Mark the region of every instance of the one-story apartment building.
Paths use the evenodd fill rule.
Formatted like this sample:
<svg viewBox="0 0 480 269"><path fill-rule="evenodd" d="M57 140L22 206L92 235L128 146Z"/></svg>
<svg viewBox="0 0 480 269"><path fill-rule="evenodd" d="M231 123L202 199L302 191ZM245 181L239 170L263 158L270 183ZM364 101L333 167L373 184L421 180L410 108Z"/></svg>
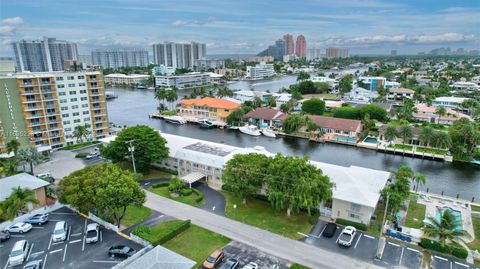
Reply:
<svg viewBox="0 0 480 269"><path fill-rule="evenodd" d="M376 170L355 166L346 167L318 162L310 161L314 165L322 170L334 184L332 200L320 206L320 210L322 215L334 218L342 218L367 224L369 223L380 198L380 192L384 187L390 177L390 172ZM157 165L178 171L178 175L190 183L205 178L208 185L216 189L220 189L223 183L221 178L225 164L237 154L259 153L269 156L275 156L260 146L248 148L243 148L196 139L180 136L162 133L161 136L166 139L169 150L169 157ZM115 139L115 136L102 139L102 142L107 143Z"/></svg>

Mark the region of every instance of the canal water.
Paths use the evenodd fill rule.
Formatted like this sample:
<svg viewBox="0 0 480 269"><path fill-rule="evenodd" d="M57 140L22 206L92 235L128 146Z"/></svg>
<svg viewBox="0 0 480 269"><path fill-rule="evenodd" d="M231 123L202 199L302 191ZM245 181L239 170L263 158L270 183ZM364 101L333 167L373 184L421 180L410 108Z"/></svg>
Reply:
<svg viewBox="0 0 480 269"><path fill-rule="evenodd" d="M263 146L270 152L278 152L288 155L308 155L312 160L344 166L355 165L375 169L393 171L403 164L410 166L416 171L423 173L427 176L427 184L419 189L424 190L428 188L430 192L439 193L443 191L445 195L454 196L459 194L461 198L469 200L474 196L476 201L480 200L480 168L469 164L457 163L448 163L380 153L372 150L343 145L327 143L323 144L315 144L302 139L282 138L274 139L263 136L257 137L249 136L233 130L219 129L202 129L194 125L188 124L179 126L170 124L158 119L149 119L148 114L155 112L158 102L154 97L154 90L138 90L119 88L106 89L115 92L118 98L107 102L110 123L131 126L141 124L148 125L163 132L241 147ZM242 86L246 89L264 90L285 87L295 82L295 78L289 77L283 77L274 81L275 86L262 83L241 81L231 85L238 89ZM184 92L178 95L183 96Z"/></svg>

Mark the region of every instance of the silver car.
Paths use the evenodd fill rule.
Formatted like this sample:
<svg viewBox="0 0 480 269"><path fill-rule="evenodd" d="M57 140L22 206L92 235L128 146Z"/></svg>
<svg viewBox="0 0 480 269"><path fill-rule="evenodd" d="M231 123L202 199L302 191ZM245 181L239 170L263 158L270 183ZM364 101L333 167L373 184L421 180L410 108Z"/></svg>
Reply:
<svg viewBox="0 0 480 269"><path fill-rule="evenodd" d="M88 224L86 230L86 243L93 243L98 242L99 238L99 224L95 223L90 223L92 224Z"/></svg>
<svg viewBox="0 0 480 269"><path fill-rule="evenodd" d="M356 228L352 226L346 226L342 231L338 239L338 244L343 246L350 247L356 235Z"/></svg>

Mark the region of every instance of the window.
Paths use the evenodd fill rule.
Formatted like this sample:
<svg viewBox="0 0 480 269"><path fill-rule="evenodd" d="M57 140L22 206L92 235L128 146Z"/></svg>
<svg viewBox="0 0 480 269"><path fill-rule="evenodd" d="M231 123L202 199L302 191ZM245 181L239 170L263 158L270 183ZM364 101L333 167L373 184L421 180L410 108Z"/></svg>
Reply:
<svg viewBox="0 0 480 269"><path fill-rule="evenodd" d="M89 111L83 111L83 115L88 115L89 113Z"/></svg>
<svg viewBox="0 0 480 269"><path fill-rule="evenodd" d="M80 88L81 87L84 87L85 85L85 83L79 83Z"/></svg>
<svg viewBox="0 0 480 269"><path fill-rule="evenodd" d="M71 83L73 84L68 84L68 87L75 87L75 83Z"/></svg>
<svg viewBox="0 0 480 269"><path fill-rule="evenodd" d="M86 97L81 97L81 101L87 101L88 98Z"/></svg>
<svg viewBox="0 0 480 269"><path fill-rule="evenodd" d="M66 105L65 107L61 107L62 112L63 111L68 110L68 107Z"/></svg>
<svg viewBox="0 0 480 269"><path fill-rule="evenodd" d="M60 99L60 103L62 104L67 102L67 99Z"/></svg>
<svg viewBox="0 0 480 269"><path fill-rule="evenodd" d="M59 81L63 81L63 77L56 77L56 80Z"/></svg>
<svg viewBox="0 0 480 269"><path fill-rule="evenodd" d="M355 219L360 219L360 215L352 213L351 214L350 212L349 217Z"/></svg>
<svg viewBox="0 0 480 269"><path fill-rule="evenodd" d="M361 207L362 206L357 204L351 203L351 204L351 211L358 212L360 212Z"/></svg>
<svg viewBox="0 0 480 269"><path fill-rule="evenodd" d="M79 90L80 94L85 94L86 92L86 90L80 90L80 92ZM81 86L82 86L82 85L78 85ZM85 85L83 85L83 86L84 86Z"/></svg>
<svg viewBox="0 0 480 269"><path fill-rule="evenodd" d="M90 121L90 118L84 118L84 121Z"/></svg>
<svg viewBox="0 0 480 269"><path fill-rule="evenodd" d="M66 114L62 114L62 117L69 117L69 114L67 112Z"/></svg>
<svg viewBox="0 0 480 269"><path fill-rule="evenodd" d="M82 75L78 76L78 79L84 79L86 78Z"/></svg>
<svg viewBox="0 0 480 269"><path fill-rule="evenodd" d="M71 114L73 115L71 116L79 116L79 112L75 112Z"/></svg>
<svg viewBox="0 0 480 269"><path fill-rule="evenodd" d="M87 108L88 106L88 104L82 104L82 108Z"/></svg>
<svg viewBox="0 0 480 269"><path fill-rule="evenodd" d="M74 109L78 109L78 105L74 105L70 108Z"/></svg>
<svg viewBox="0 0 480 269"><path fill-rule="evenodd" d="M81 120L80 119L76 119L75 118L74 123L79 123Z"/></svg>
<svg viewBox="0 0 480 269"><path fill-rule="evenodd" d="M66 125L70 124L70 121L63 121L63 124Z"/></svg>
<svg viewBox="0 0 480 269"><path fill-rule="evenodd" d="M66 133L67 132L70 132L71 130L70 126L69 128L65 128Z"/></svg>
<svg viewBox="0 0 480 269"><path fill-rule="evenodd" d="M60 96L64 96L67 94L64 92L59 92L58 95Z"/></svg>
<svg viewBox="0 0 480 269"><path fill-rule="evenodd" d="M74 76L67 76L67 80L74 80L75 79Z"/></svg>
<svg viewBox="0 0 480 269"><path fill-rule="evenodd" d="M65 85L63 84L58 84L57 87L58 89L62 88L65 88Z"/></svg>
<svg viewBox="0 0 480 269"><path fill-rule="evenodd" d="M72 95L76 95L76 91L69 91L69 94Z"/></svg>
<svg viewBox="0 0 480 269"><path fill-rule="evenodd" d="M79 99L75 98L72 98L71 97L70 102L75 102Z"/></svg>

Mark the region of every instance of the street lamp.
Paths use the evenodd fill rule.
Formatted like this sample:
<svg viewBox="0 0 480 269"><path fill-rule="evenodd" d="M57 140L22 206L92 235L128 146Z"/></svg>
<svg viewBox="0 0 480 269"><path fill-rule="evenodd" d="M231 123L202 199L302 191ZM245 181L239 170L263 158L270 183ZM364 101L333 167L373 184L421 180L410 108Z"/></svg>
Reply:
<svg viewBox="0 0 480 269"><path fill-rule="evenodd" d="M390 195L389 193L387 196L386 202L383 219L381 227L379 239L377 249L376 258L381 259L383 252L383 248L385 244L386 239L385 238L383 235L383 231L385 224L389 201Z"/></svg>
<svg viewBox="0 0 480 269"><path fill-rule="evenodd" d="M134 152L135 148L133 144L134 140L132 140L124 142L129 144L128 149L129 153L130 152L132 160L133 168L134 173L136 173L136 169L134 156Z"/></svg>

